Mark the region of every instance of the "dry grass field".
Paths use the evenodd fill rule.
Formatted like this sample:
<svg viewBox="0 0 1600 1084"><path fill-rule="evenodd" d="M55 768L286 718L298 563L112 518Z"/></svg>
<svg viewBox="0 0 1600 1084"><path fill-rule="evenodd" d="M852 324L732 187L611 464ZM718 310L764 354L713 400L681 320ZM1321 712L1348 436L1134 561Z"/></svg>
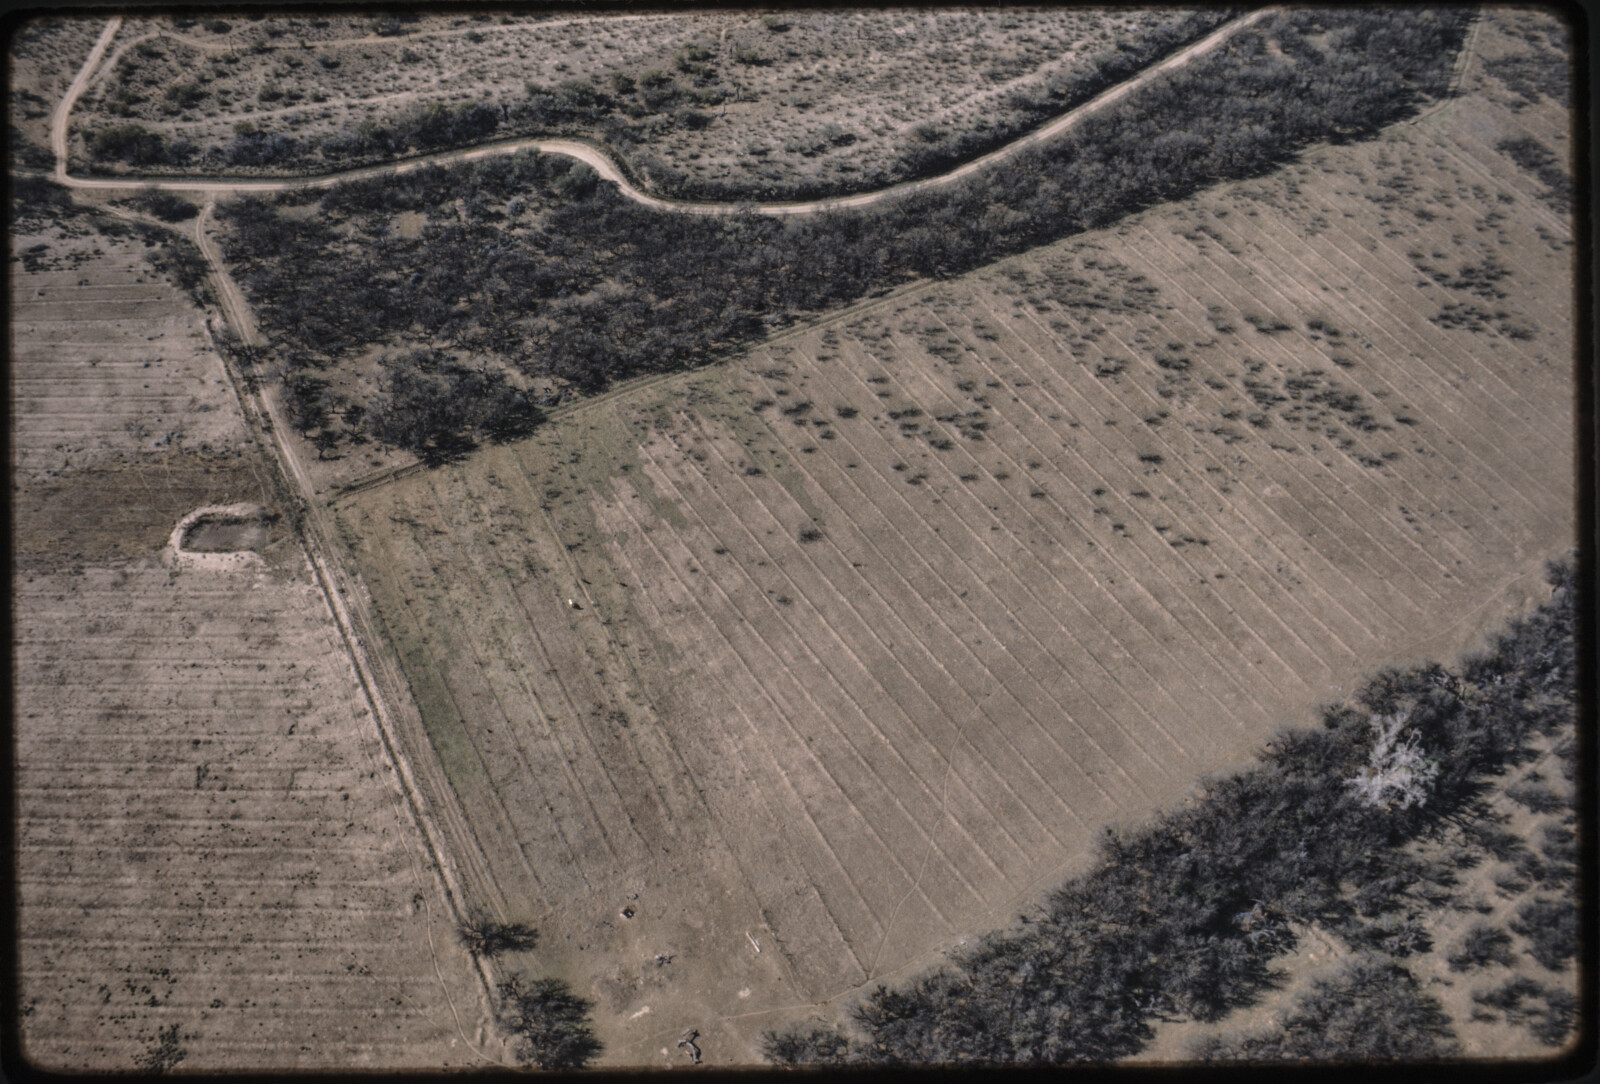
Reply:
<svg viewBox="0 0 1600 1084"><path fill-rule="evenodd" d="M31 168L48 168L54 163L49 150L50 114L85 60L104 24L92 19L38 19L19 28L10 42L9 59L10 70L7 117L12 130L8 136L14 163Z"/></svg>
<svg viewBox="0 0 1600 1084"><path fill-rule="evenodd" d="M132 121L191 145L197 157L188 171L238 173L257 165L229 154L238 123L292 138L308 150L313 168L337 169L354 151L318 151L367 125L395 127L405 111L436 103L453 109L479 103L501 112L526 100L529 87L588 86L614 98L614 106L591 115L573 98L579 130L611 147L645 180L732 194L797 183L818 191L876 187L904 176L903 155L944 139L992 129L1014 109L1013 98L1047 94L1050 83L1070 84L1117 54L1119 44L1185 24L1185 12L1065 8L1052 10L798 11L766 16L736 12L551 17L426 14L407 20L347 16L201 19L149 16L127 20L74 119L75 155L85 150L81 134Z"/></svg>
<svg viewBox="0 0 1600 1084"><path fill-rule="evenodd" d="M496 894L560 937L563 973L602 1002L596 1021L614 1062L679 1058L665 1038L698 1026L709 1061L749 1061L758 1030L936 959L937 950L1004 921L1085 855L1098 828L1178 801L1200 773L1241 762L1281 724L1303 722L1379 664L1455 655L1542 593L1542 562L1574 544L1572 232L1541 180L1496 146L1531 137L1567 158L1564 103L1512 93L1481 64L1516 47L1504 12L1484 24L1462 97L1369 143L1320 149L1268 178L1229 185L955 280L903 292L755 350L743 363L659 381L560 414L534 438L344 498L338 512L475 837L456 841L487 856Z"/></svg>
<svg viewBox="0 0 1600 1084"><path fill-rule="evenodd" d="M13 737L21 1052L37 1067L68 1071L483 1065L500 1044L487 1033L482 986L454 937L445 901L305 554L281 520L260 539L260 557L176 561L164 550L175 524L197 506L245 502L285 510L262 451L252 443L222 364L204 340L205 311L151 269L137 235L101 233L80 213L55 226L35 221L12 234L11 333Z"/></svg>

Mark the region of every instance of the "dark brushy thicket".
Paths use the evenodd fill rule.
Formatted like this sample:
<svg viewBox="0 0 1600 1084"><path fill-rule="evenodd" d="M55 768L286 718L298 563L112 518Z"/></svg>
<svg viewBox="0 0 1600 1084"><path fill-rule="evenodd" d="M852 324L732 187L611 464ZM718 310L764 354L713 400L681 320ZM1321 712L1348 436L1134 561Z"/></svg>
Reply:
<svg viewBox="0 0 1600 1084"><path fill-rule="evenodd" d="M1285 733L1269 745L1253 768L1210 783L1197 801L1136 830L1106 833L1095 869L1050 893L1037 913L951 958L946 966L896 989L879 987L850 1010L851 1027L797 1026L767 1035L767 1055L777 1061L1054 1063L1109 1060L1135 1054L1151 1037L1151 1019L1176 1012L1207 1022L1253 1000L1272 983L1268 964L1295 945L1294 927L1314 922L1337 928L1351 941L1381 942L1407 925L1392 919L1416 904L1448 898L1453 865L1405 846L1446 822L1475 817L1487 781L1524 757L1531 737L1572 726L1575 694L1574 577L1570 565L1551 565L1552 597L1529 617L1513 621L1492 651L1453 671L1437 665L1381 672L1348 704L1326 709L1320 728ZM1390 962L1367 956L1302 997L1303 1035L1254 1035L1237 1048L1213 1045L1212 1056L1348 1059L1434 1056L1449 1049L1450 1035L1435 1004L1393 960L1406 946L1379 946ZM1398 712L1439 768L1424 802L1407 808L1368 802L1350 783L1374 754L1372 716ZM1549 942L1552 957L1570 954L1571 899L1557 907L1540 905L1518 919ZM1324 1019L1336 1030L1317 1032L1311 1021Z"/></svg>
<svg viewBox="0 0 1600 1084"><path fill-rule="evenodd" d="M580 392L600 389L613 379L698 365L804 313L840 306L914 277L958 274L1222 180L1261 174L1315 141L1366 136L1443 91L1469 15L1468 9L1358 8L1282 14L1238 35L1228 47L1164 76L1048 145L1034 148L955 186L911 194L863 211L787 217L685 215L641 207L568 160L528 155L349 183L327 193L308 220L282 213L274 204L246 198L220 207L230 260L288 367L329 364L375 343L452 348ZM420 448L461 440L463 435L402 423L403 443ZM394 233L391 218L401 211L423 211L429 221L414 238ZM383 410L367 414L374 436L386 431ZM305 192L279 202L316 198Z"/></svg>
<svg viewBox="0 0 1600 1084"><path fill-rule="evenodd" d="M513 1054L523 1063L542 1069L572 1069L582 1067L600 1053L602 1047L592 1028L590 1018L593 1002L572 993L566 983L553 979L529 980L514 974L499 985L498 1022L500 1029L510 1040Z"/></svg>

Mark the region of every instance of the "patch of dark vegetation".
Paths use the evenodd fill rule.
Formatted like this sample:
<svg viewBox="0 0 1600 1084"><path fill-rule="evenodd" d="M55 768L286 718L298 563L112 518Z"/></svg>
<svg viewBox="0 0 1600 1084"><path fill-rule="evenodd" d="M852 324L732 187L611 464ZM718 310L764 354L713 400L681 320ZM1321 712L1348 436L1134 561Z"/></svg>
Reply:
<svg viewBox="0 0 1600 1084"><path fill-rule="evenodd" d="M176 1022L167 1027L158 1030L156 1037L138 1059L135 1067L142 1072L152 1075L164 1074L173 1070L185 1059L187 1052L180 1042L179 1026Z"/></svg>
<svg viewBox="0 0 1600 1084"><path fill-rule="evenodd" d="M747 215L718 218L661 212L635 204L564 159L526 154L347 183L321 194L317 215L301 221L260 200L242 199L219 209L239 276L277 348L329 362L379 342L452 346L562 389L592 392L621 377L698 365L757 338L795 314L825 310L918 276L955 275L1222 180L1262 174L1314 141L1368 135L1442 92L1469 13L1464 9L1326 8L1278 15L1085 121L1067 138L1020 153L1003 169L860 211L802 218ZM400 236L392 216L419 211L428 220L415 237ZM299 191L280 201L305 203L319 194ZM1297 108L1279 108L1287 93Z"/></svg>
<svg viewBox="0 0 1600 1084"><path fill-rule="evenodd" d="M191 142L181 138L169 142L164 136L136 122L111 125L86 134L86 145L92 160L97 164L115 162L138 167L186 166L195 158L196 151Z"/></svg>
<svg viewBox="0 0 1600 1084"><path fill-rule="evenodd" d="M1458 862L1410 846L1416 840L1488 818L1482 797L1492 778L1528 755L1531 740L1574 724L1574 572L1569 564L1552 565L1553 596L1529 616L1512 621L1489 652L1451 670L1437 664L1378 673L1349 702L1325 709L1319 729L1284 732L1243 772L1211 781L1201 796L1140 829L1105 832L1094 869L1058 888L1014 926L951 955L945 965L895 988L880 986L848 1010L849 1026L811 1025L768 1033L765 1050L776 1061L808 1055L855 1063L1052 1063L1111 1060L1134 1054L1150 1040L1152 1019L1180 1013L1207 1022L1254 1001L1275 983L1271 960L1296 946L1297 930L1313 924L1354 933L1387 953L1415 952L1427 946L1414 915L1450 899ZM1216 1041L1205 1057L1352 1059L1441 1056L1453 1050L1447 1019L1402 965L1377 953L1354 956L1336 973L1312 981L1281 1028ZM1526 907L1517 922L1558 962L1570 957L1576 907L1554 900ZM1477 952L1494 954L1492 933Z"/></svg>
<svg viewBox="0 0 1600 1084"><path fill-rule="evenodd" d="M70 190L44 177L30 174L12 174L10 186L11 228L15 232L31 229L49 221L58 221L89 213L87 209L72 200Z"/></svg>
<svg viewBox="0 0 1600 1084"><path fill-rule="evenodd" d="M200 210L195 204L172 193L153 189L143 193L129 201L135 207L146 212L163 221L173 223L189 220L197 216Z"/></svg>
<svg viewBox="0 0 1600 1084"><path fill-rule="evenodd" d="M1548 97L1566 107L1570 99L1570 50L1566 41L1557 42L1558 48L1552 49L1539 42L1529 41L1531 49L1485 60L1483 68L1521 98L1518 106L1535 104L1543 97Z"/></svg>
<svg viewBox="0 0 1600 1084"><path fill-rule="evenodd" d="M428 460L444 461L470 450L481 436L500 443L529 434L542 418L541 410L501 372L461 364L454 356L439 350L413 350L381 357L380 389L365 417L371 433L379 439L416 452ZM304 430L322 426L334 406L328 399L319 399L313 408L294 413L297 424ZM314 382L302 381L320 392ZM293 402L294 383L288 385Z"/></svg>
<svg viewBox="0 0 1600 1084"><path fill-rule="evenodd" d="M1500 1010L1508 1022L1525 1027L1541 1042L1553 1046L1561 1045L1571 1032L1577 1009L1576 999L1566 991L1548 986L1524 975L1515 975L1492 989L1473 993L1474 1001L1480 1006ZM1477 1010L1489 1019L1495 1019L1494 1014Z"/></svg>
<svg viewBox="0 0 1600 1084"><path fill-rule="evenodd" d="M1491 257L1480 264L1463 265L1455 274L1431 267L1418 258L1413 258L1414 266L1436 283L1448 289L1467 292L1486 300L1502 300L1506 295L1496 284L1513 273Z"/></svg>
<svg viewBox="0 0 1600 1084"><path fill-rule="evenodd" d="M1456 1047L1448 1016L1405 967L1379 954L1362 954L1346 959L1332 975L1313 977L1283 1021L1261 1030L1215 1037L1201 1043L1194 1052L1201 1060L1260 1062L1295 1061L1347 1062L1437 1059L1455 1053Z"/></svg>
<svg viewBox="0 0 1600 1084"><path fill-rule="evenodd" d="M1510 924L1511 929L1522 936L1527 942L1529 954L1542 965L1552 971L1562 971L1577 952L1577 915L1572 900L1539 895L1521 906Z"/></svg>
<svg viewBox="0 0 1600 1084"><path fill-rule="evenodd" d="M1257 408L1244 418L1255 429L1268 429L1275 420L1314 437L1326 438L1335 448L1368 467L1379 467L1399 454L1392 449L1375 452L1365 446L1369 435L1392 431L1393 426L1379 420L1372 405L1359 390L1342 384L1321 369L1306 369L1292 375L1268 374L1264 363L1246 357L1241 387ZM1227 426L1213 427L1209 433L1230 444L1243 438L1237 430ZM1230 407L1220 414L1225 421L1236 420L1242 411Z"/></svg>
<svg viewBox="0 0 1600 1084"><path fill-rule="evenodd" d="M1559 213L1566 214L1571 206L1571 179L1560 160L1550 149L1533 137L1520 137L1498 141L1496 149L1510 158L1520 167L1538 179L1548 189L1539 196Z"/></svg>
<svg viewBox="0 0 1600 1084"><path fill-rule="evenodd" d="M1511 950L1512 938L1505 930L1480 922L1470 927L1463 935L1459 946L1448 955L1447 962L1452 971L1463 971L1495 964L1509 966L1515 961Z"/></svg>
<svg viewBox="0 0 1600 1084"><path fill-rule="evenodd" d="M173 282L187 292L198 304L205 305L211 300L211 291L206 281L209 265L195 243L186 236L174 233L163 234L153 247L146 250L145 257L155 270L170 277Z"/></svg>
<svg viewBox="0 0 1600 1084"><path fill-rule="evenodd" d="M542 1069L570 1069L582 1067L600 1053L602 1047L593 1030L589 1015L594 1003L572 993L566 983L553 979L530 980L514 975L499 985L498 1025L511 1041L512 1053L521 1062Z"/></svg>
<svg viewBox="0 0 1600 1084"><path fill-rule="evenodd" d="M7 139L12 165L31 169L48 170L54 166L54 154L47 148L29 139L13 124L7 124Z"/></svg>
<svg viewBox="0 0 1600 1084"><path fill-rule="evenodd" d="M1548 813L1562 808L1565 803L1542 779L1525 776L1524 778L1512 783L1504 789L1507 797L1535 813Z"/></svg>
<svg viewBox="0 0 1600 1084"><path fill-rule="evenodd" d="M1481 332L1492 329L1510 338L1518 340L1530 340L1534 334L1533 329L1515 319L1511 313L1503 309L1487 310L1471 302L1446 303L1435 316L1428 319L1442 328Z"/></svg>
<svg viewBox="0 0 1600 1084"><path fill-rule="evenodd" d="M538 943L538 930L523 923L501 923L486 912L473 909L456 929L456 940L473 955L491 959L505 952L523 952L532 950Z"/></svg>

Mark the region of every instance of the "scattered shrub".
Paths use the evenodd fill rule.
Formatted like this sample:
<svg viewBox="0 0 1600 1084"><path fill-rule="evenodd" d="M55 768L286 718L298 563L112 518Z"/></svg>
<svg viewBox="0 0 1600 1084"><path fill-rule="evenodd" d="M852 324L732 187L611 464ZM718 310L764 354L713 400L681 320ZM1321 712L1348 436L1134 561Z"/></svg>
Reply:
<svg viewBox="0 0 1600 1084"><path fill-rule="evenodd" d="M1448 1018L1435 999L1425 993L1407 969L1379 955L1363 954L1350 957L1330 976L1313 978L1305 991L1299 994L1282 1024L1264 1030L1216 1038L1202 1043L1195 1053L1203 1060L1284 1061L1377 1061L1438 1059L1455 1052L1456 1046Z"/></svg>
<svg viewBox="0 0 1600 1084"><path fill-rule="evenodd" d="M1560 809L1566 803L1548 786L1539 780L1525 779L1511 783L1504 789L1507 797L1535 813L1549 813Z"/></svg>
<svg viewBox="0 0 1600 1084"><path fill-rule="evenodd" d="M172 193L154 189L143 193L133 201L139 208L166 222L177 222L195 218L200 209L193 203Z"/></svg>
<svg viewBox="0 0 1600 1084"><path fill-rule="evenodd" d="M1506 980L1500 985L1487 991L1474 992L1474 1002L1501 1010L1509 1022L1526 1027L1543 1043L1553 1046L1560 1045L1571 1032L1576 1012L1576 999L1566 991L1547 986L1525 975L1516 975Z"/></svg>
<svg viewBox="0 0 1600 1084"><path fill-rule="evenodd" d="M1553 971L1563 970L1577 952L1577 909L1573 900L1562 900L1540 895L1522 905L1510 924L1510 928L1528 941L1528 952L1543 966Z"/></svg>
<svg viewBox="0 0 1600 1084"><path fill-rule="evenodd" d="M1471 968L1487 966L1492 963L1509 966L1514 962L1510 947L1512 940L1510 935L1504 930L1479 922L1470 927L1465 933L1458 948L1450 953L1447 959L1451 971L1463 971Z"/></svg>
<svg viewBox="0 0 1600 1084"><path fill-rule="evenodd" d="M157 165L167 162L167 143L163 136L136 123L127 123L100 129L89 136L87 142L89 153L95 159L114 159L137 165Z"/></svg>

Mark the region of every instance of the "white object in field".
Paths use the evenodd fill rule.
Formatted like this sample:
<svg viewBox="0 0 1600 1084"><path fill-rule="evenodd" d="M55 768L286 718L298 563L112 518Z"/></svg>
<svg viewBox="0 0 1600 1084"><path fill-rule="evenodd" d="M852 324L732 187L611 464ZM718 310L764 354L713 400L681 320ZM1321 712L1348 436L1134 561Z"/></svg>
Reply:
<svg viewBox="0 0 1600 1084"><path fill-rule="evenodd" d="M761 951L761 948L757 940L752 936L747 929L746 935L758 955Z"/></svg>

